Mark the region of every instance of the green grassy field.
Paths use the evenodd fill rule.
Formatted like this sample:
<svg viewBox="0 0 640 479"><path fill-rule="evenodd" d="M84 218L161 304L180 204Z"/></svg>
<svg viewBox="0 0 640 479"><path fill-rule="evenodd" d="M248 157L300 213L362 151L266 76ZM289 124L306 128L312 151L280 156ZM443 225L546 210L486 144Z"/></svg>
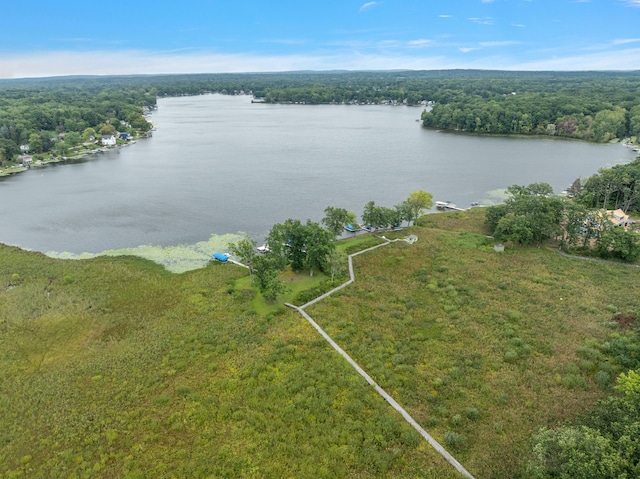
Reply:
<svg viewBox="0 0 640 479"><path fill-rule="evenodd" d="M245 269L219 264L177 275L149 261L131 257L103 257L90 260L56 260L8 246L0 247L0 477L62 478L329 477L448 478L457 475L324 341L297 313L279 304L266 306L250 287ZM593 374L602 367L578 354L590 338L602 341L613 332L611 318L615 312L637 313L638 269L564 258L548 248L512 249L496 254L484 237L482 209L465 213L428 215L416 226L387 236L415 234L420 238L413 246L399 241L354 258L357 282L307 312L477 478L524 478L530 438L539 426L570 419L611 391L594 383ZM291 284L285 301L325 277L283 276ZM348 250L368 246L372 240L363 237L341 247Z"/></svg>

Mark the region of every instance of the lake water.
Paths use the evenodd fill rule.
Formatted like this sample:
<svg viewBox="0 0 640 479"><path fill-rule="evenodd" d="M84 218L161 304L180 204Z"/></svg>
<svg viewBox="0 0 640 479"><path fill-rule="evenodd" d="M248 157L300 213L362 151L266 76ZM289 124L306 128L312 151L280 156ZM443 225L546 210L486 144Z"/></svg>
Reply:
<svg viewBox="0 0 640 479"><path fill-rule="evenodd" d="M599 145L573 141L472 136L424 129L418 121L421 108L394 106L325 106L252 104L249 96L209 95L160 99L152 118L157 127L153 137L124 148L90 156L87 160L48 166L0 179L0 202L3 206L0 242L64 257L76 257L105 252L142 254L179 271L202 265L214 250L219 250L243 232L261 241L272 225L290 218L320 221L326 206L344 207L360 215L368 200L391 208L419 188L431 192L436 200L451 201L463 208L476 201L485 204L500 202L502 190L510 185L548 182L557 193L569 186L575 178L589 176L601 168L633 160L636 154L621 145Z"/></svg>

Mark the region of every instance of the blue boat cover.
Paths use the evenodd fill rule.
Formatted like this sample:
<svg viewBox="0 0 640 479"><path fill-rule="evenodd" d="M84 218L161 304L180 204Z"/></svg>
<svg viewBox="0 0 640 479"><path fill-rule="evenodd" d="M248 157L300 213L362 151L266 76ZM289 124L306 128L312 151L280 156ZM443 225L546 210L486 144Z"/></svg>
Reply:
<svg viewBox="0 0 640 479"><path fill-rule="evenodd" d="M217 252L212 255L214 259L218 260L219 261L224 262L228 261L228 257L226 255Z"/></svg>

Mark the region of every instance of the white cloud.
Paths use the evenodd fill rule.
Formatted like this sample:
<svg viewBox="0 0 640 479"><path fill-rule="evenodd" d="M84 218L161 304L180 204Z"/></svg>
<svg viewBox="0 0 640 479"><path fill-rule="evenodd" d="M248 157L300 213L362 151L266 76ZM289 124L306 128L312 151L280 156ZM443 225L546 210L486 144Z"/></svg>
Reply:
<svg viewBox="0 0 640 479"><path fill-rule="evenodd" d="M482 42L478 42L481 47L498 47L515 45L520 43L521 42L513 41L486 41Z"/></svg>
<svg viewBox="0 0 640 479"><path fill-rule="evenodd" d="M425 39L419 39L415 40L412 40L407 43L411 46L418 47L422 47L431 46L434 44L433 40Z"/></svg>
<svg viewBox="0 0 640 479"><path fill-rule="evenodd" d="M309 43L307 40L297 39L288 39L284 38L282 39L269 39L261 40L261 43L269 44L288 45L305 45Z"/></svg>
<svg viewBox="0 0 640 479"><path fill-rule="evenodd" d="M524 24L512 24L510 25L514 27L523 28L527 26Z"/></svg>
<svg viewBox="0 0 640 479"><path fill-rule="evenodd" d="M493 0L481 0L481 3L492 3L495 1Z"/></svg>
<svg viewBox="0 0 640 479"><path fill-rule="evenodd" d="M399 42L395 42L393 51L386 53L375 50L370 44L363 48L349 48L333 54L322 53L299 55L222 54L202 51L158 52L135 50L77 52L65 51L24 54L0 54L0 78L11 78L80 75L121 75L144 74L199 73L267 72L303 70L369 70L412 69L416 70L469 68L507 70L553 70L564 71L587 70L633 70L640 64L640 48L620 48L572 55L564 54L559 51L540 53L538 59L527 60L526 52L519 52L511 55L500 50L501 55L487 55L482 53L483 46L458 47L458 54L433 53L432 55L416 54L417 45L429 46L418 38L416 45L406 45L404 53ZM486 47L499 46L502 42L485 42Z"/></svg>
<svg viewBox="0 0 640 479"><path fill-rule="evenodd" d="M440 17L438 18L453 18L453 16L451 15L446 14L442 14L438 16Z"/></svg>
<svg viewBox="0 0 640 479"><path fill-rule="evenodd" d="M621 0L625 3L630 6L635 7L640 7L640 0Z"/></svg>
<svg viewBox="0 0 640 479"><path fill-rule="evenodd" d="M546 59L523 61L520 63L514 64L507 68L515 70L526 70L533 71L546 70L569 71L593 71L616 70L635 70L640 62L640 48L632 48L634 49L618 50L614 52L609 50L590 54L569 56L559 55L555 57Z"/></svg>
<svg viewBox="0 0 640 479"><path fill-rule="evenodd" d="M472 18L468 18L468 20L474 23L480 24L483 25L492 25L494 24L494 20L490 17L470 17Z"/></svg>
<svg viewBox="0 0 640 479"><path fill-rule="evenodd" d="M630 38L626 39L617 39L612 42L613 45L622 45L627 44L640 42L640 38Z"/></svg>
<svg viewBox="0 0 640 479"><path fill-rule="evenodd" d="M363 12L370 9L375 6L383 2L380 2L372 1L364 4L360 7L359 12Z"/></svg>

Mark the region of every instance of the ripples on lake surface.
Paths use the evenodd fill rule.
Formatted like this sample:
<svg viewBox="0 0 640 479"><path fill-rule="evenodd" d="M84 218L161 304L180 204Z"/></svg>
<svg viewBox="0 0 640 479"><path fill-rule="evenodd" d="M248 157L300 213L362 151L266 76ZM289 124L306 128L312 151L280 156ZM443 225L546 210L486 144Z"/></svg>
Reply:
<svg viewBox="0 0 640 479"><path fill-rule="evenodd" d="M238 239L237 233L246 233L260 241L272 226L289 218L321 220L325 206L345 207L360 215L368 200L390 208L404 200L411 191L422 189L433 193L435 200L452 201L462 208L475 201L485 205L501 201L500 192L509 185L548 182L558 193L579 176L586 177L605 167L632 160L636 154L623 146L534 138L487 137L440 132L423 128L417 120L423 109L412 107L319 105L273 105L251 102L248 96L209 95L160 99L152 118L158 129L152 137L125 148L94 155L85 161L36 168L0 181L0 200L5 207L0 234L1 242L65 257L125 248L181 271L208 259L211 253Z"/></svg>

